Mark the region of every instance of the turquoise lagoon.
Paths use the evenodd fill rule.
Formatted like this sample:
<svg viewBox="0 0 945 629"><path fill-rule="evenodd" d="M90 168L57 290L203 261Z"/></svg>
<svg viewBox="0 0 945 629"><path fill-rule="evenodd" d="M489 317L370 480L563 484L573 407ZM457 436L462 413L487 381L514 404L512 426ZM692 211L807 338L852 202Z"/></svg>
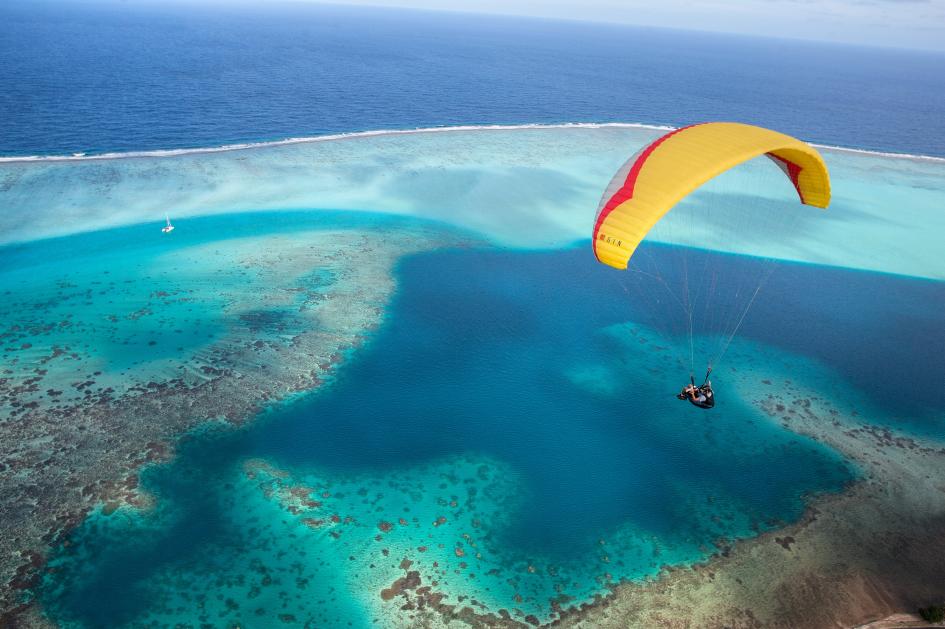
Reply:
<svg viewBox="0 0 945 629"><path fill-rule="evenodd" d="M185 442L175 463L150 469L143 482L159 504L153 513L94 514L63 550L41 596L55 617L87 626L190 622L266 625L282 617L321 624L366 626L376 619L397 625L379 594L403 573L399 566L406 557L455 602L465 595L494 611L505 608L547 619L553 600L583 602L615 580L653 575L662 566L700 560L728 543L800 516L805 494L838 489L855 475L834 453L771 424L738 397L723 400L713 416L698 414L672 397L682 377L673 353L644 328L624 326L634 316L626 301L612 299L613 279L598 270L584 248L553 252L466 250L423 254L403 261L398 271L399 289L381 330L323 389L273 409L247 429L202 431ZM272 485L302 488L320 507L291 512L292 499ZM770 362L765 350L748 345L731 356L732 365Z"/></svg>
<svg viewBox="0 0 945 629"><path fill-rule="evenodd" d="M243 429L209 426L183 438L175 461L147 469L141 483L156 498L152 510L96 510L57 551L37 595L51 616L67 625L360 626L399 626L399 602L384 602L380 592L404 574L404 558L453 603L548 620L554 606L581 603L619 579L653 576L663 566L702 560L731 542L800 517L807 495L839 490L858 473L834 452L771 423L753 404L762 387L802 384L844 412L918 434L945 437L934 386L945 377L940 353L945 274L933 232L941 229L945 162L828 151L837 199L831 210L784 239L729 239L730 252L784 258L715 378L721 401L711 414L699 413L671 397L688 374L678 367L673 339L655 335L613 271L594 263L584 236L608 173L657 130L621 127L459 131L379 136L167 157L4 164L3 225L11 241L80 230L88 233L5 246L1 288L22 304L62 291L63 277L76 297L56 308L92 330L107 312L80 297L88 290L112 290L130 305L146 302L154 283L197 298L162 311L160 334L128 322L118 331L69 339L118 375L191 353L227 332L220 289L253 291L253 273L208 278L187 263L190 247L225 252L242 238L271 233L388 233L432 225L478 235L478 245L411 254L396 267L397 290L378 331L319 389L275 405ZM179 227L168 239L157 231L166 207ZM731 256L733 273L756 263L749 255ZM292 302L268 314L291 319Z"/></svg>

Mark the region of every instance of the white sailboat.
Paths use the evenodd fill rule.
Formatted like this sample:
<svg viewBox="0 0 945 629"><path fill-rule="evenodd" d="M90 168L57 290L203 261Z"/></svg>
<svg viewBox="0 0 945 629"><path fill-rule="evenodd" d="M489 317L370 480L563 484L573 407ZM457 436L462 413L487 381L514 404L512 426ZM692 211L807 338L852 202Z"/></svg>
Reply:
<svg viewBox="0 0 945 629"><path fill-rule="evenodd" d="M161 232L165 233L169 233L174 230L174 227L171 222L168 215L166 214L165 213L166 222L166 226L162 228Z"/></svg>

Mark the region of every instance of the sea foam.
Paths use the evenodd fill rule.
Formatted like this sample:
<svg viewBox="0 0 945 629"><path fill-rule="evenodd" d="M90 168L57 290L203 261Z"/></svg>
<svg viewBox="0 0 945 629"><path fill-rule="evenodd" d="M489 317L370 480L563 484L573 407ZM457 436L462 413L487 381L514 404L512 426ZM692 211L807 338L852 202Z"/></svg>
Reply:
<svg viewBox="0 0 945 629"><path fill-rule="evenodd" d="M538 129L581 128L593 129L608 128L633 128L672 131L678 127L665 125L617 122L567 122L555 124L483 125L462 125L435 127L421 127L406 129L381 129L310 136L291 137L275 140L237 143L207 147L195 147L175 149L162 149L143 151L109 152L94 154L83 152L63 155L0 156L0 163L11 163L45 161L74 161L152 157L173 157L183 155L214 153L287 145L344 140L380 136L463 131L504 131ZM871 150L867 149L812 143L816 147L830 150L893 158L926 160L945 162L945 157Z"/></svg>

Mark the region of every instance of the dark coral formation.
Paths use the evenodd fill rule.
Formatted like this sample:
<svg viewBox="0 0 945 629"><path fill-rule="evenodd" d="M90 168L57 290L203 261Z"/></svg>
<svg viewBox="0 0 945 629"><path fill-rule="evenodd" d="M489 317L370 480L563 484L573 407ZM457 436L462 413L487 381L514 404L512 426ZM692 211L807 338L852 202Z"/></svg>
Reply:
<svg viewBox="0 0 945 629"><path fill-rule="evenodd" d="M463 601L453 604L447 602L447 597L444 593L436 591L437 581L432 581L430 585L424 585L420 572L416 570L409 570L412 562L405 558L401 566L405 574L380 591L380 598L387 603L396 601L400 611L407 612L407 617L412 626L428 626L434 622L445 624L456 621L468 626L481 628L494 627L505 629L524 629L541 624L535 616L518 613L525 622L516 621L508 610L500 609L495 613L489 612L483 604L473 599L467 604Z"/></svg>

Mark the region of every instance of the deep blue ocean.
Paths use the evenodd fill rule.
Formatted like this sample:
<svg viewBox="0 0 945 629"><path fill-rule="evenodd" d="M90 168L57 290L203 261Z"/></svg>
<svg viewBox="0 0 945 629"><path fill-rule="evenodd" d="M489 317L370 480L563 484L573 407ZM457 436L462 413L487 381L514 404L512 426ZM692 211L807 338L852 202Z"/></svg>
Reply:
<svg viewBox="0 0 945 629"><path fill-rule="evenodd" d="M945 156L945 55L940 54L613 25L370 8L276 5L263 8L169 4L7 0L0 4L0 156L184 148L362 130L497 123L622 122L681 125L698 121L729 119L768 126L813 142L877 150Z"/></svg>

